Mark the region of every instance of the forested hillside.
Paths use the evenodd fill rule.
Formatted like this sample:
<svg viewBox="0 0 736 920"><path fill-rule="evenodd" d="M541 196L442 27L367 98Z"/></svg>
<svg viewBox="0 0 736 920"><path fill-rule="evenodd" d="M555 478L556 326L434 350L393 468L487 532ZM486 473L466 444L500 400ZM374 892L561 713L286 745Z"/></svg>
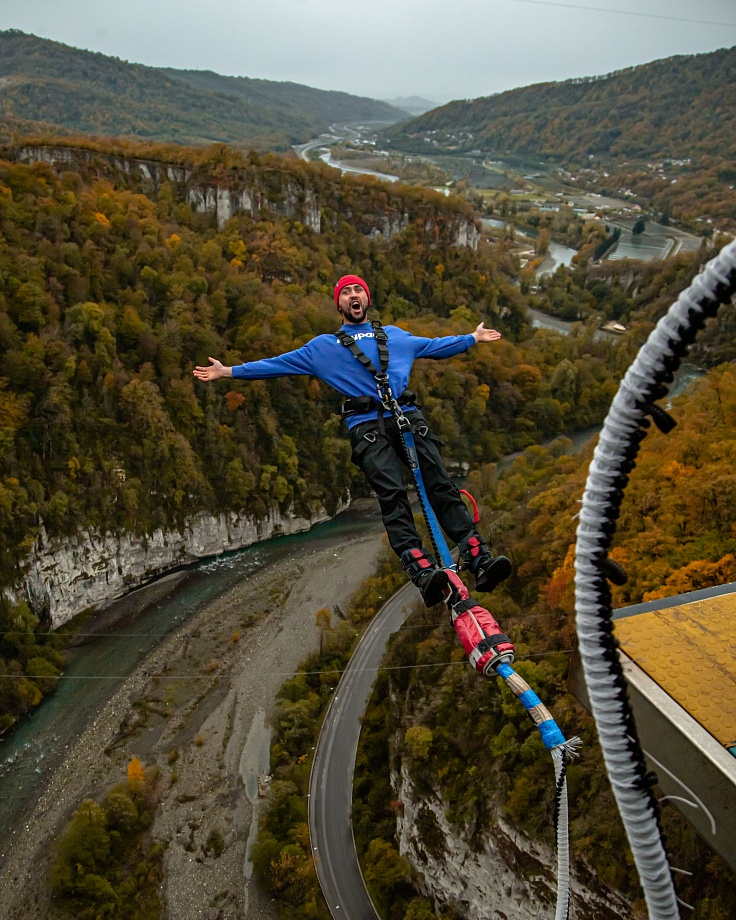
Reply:
<svg viewBox="0 0 736 920"><path fill-rule="evenodd" d="M225 94L239 98L251 105L261 106L265 109L279 109L295 118L308 118L314 131L317 127L327 128L332 124L361 119L372 121L395 121L408 116L403 110L385 102L337 91L324 91L286 81L279 82L243 77L226 76L209 71L179 70L171 68L161 68L160 72L205 91Z"/></svg>
<svg viewBox="0 0 736 920"><path fill-rule="evenodd" d="M9 140L12 134L80 134L186 144L228 143L258 150L284 150L328 128L332 122L355 118L394 121L400 119L404 113L384 103L343 93L332 93L294 84L226 77L204 72L157 69L74 48L14 30L0 32L0 78L3 84L0 104L3 126L0 140Z"/></svg>
<svg viewBox="0 0 736 920"><path fill-rule="evenodd" d="M513 161L522 173L542 161L556 168L556 178L570 189L590 190L607 197L630 199L658 219L686 222L692 231L700 233L712 224L733 232L736 209L736 104L731 89L736 81L736 48L700 55L674 57L602 76L534 85L475 100L454 102L386 130L387 142L400 150L420 154L466 154L481 159Z"/></svg>
<svg viewBox="0 0 736 920"><path fill-rule="evenodd" d="M391 241L361 234L362 215L387 208L389 191L371 181L341 180L333 171L271 159L267 164L243 163L243 172L267 182L278 169L312 175L327 201L331 182L342 207L317 235L298 221L265 214L259 219L234 218L218 231L211 216L195 213L165 184L154 199L71 171L3 163L0 171L3 241L0 253L0 351L3 357L3 581L13 580L13 564L27 549L41 519L50 534L72 533L79 525L141 533L179 523L198 510L239 509L264 515L271 502L306 510L318 503L333 509L351 486L350 467L323 458L346 458L347 442L338 437L337 398L315 382L298 378L273 384L234 384L227 392L193 385L191 367L213 353L233 362L288 350L337 325L330 289L338 274L352 268L370 277L376 305L384 321L408 322L415 331L431 334L472 329L480 319L501 327L512 340L527 330L513 262L502 248L475 250L453 246L442 227L461 205L422 190L390 190L394 204L403 198L409 227ZM465 359L424 365L414 384L447 445L450 457L472 460L491 459L559 431L599 420L612 393L611 371L599 358L614 346L573 338L546 351L537 347L524 356L510 339L493 349L475 349ZM579 363L586 382L572 400L557 400L555 368L563 358ZM216 176L221 162L215 152L211 169Z"/></svg>
<svg viewBox="0 0 736 920"><path fill-rule="evenodd" d="M371 180L341 179L335 171L275 157L245 159L231 152L226 165L220 149L192 157L200 178L274 188L309 180L325 205L322 234L266 209L256 218L234 217L218 229L213 215L197 214L168 182L149 197L135 189L124 170L103 179L80 158L80 171L0 161L0 542L0 586L12 584L41 527L53 538L85 530L139 535L181 526L197 512L234 511L262 517L273 507L308 514L319 506L330 510L363 487L337 414L340 397L308 378L214 386L194 385L191 370L211 354L233 364L286 351L338 326L331 294L336 277L353 270L370 279L377 316L428 336L471 331L481 320L504 331L505 340L492 348L478 348L449 362L420 362L411 382L451 461L479 464L563 431L600 421L633 350L627 340L596 341L592 331L520 344L529 332L514 261L503 246L457 247L450 231L469 206L425 190L384 187ZM38 674L34 617L3 610L3 622L16 624L3 645L3 658L24 673ZM38 699L38 690L9 680L3 684L2 711L17 715ZM398 207L406 215L406 229L389 239L373 232L373 216Z"/></svg>
<svg viewBox="0 0 736 920"><path fill-rule="evenodd" d="M601 76L533 85L473 100L452 102L387 131L389 137L413 142L424 152L436 145L442 148L452 144L456 150L480 149L489 155L519 154L579 164L590 156L611 161L626 159L679 159L709 157L732 161L736 155L736 103L731 92L736 76L736 48L705 54L670 58Z"/></svg>

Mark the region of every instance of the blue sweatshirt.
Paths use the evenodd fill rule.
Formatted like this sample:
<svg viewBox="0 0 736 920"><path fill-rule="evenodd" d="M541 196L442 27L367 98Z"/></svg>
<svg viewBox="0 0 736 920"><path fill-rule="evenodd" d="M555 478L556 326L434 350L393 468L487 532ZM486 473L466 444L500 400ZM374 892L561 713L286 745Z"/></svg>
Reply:
<svg viewBox="0 0 736 920"><path fill-rule="evenodd" d="M377 396L376 384L372 375L333 334L321 334L298 349L275 357L245 363L232 368L233 378L254 380L296 375L310 375L318 378L331 386L346 397ZM472 334L434 338L418 337L396 326L384 326L388 338L389 360L388 375L392 393L397 397L407 388L413 361L418 358L444 359L465 352L476 342ZM355 339L356 343L378 370L379 366L378 349L371 324L366 322L361 324L345 324L342 328ZM369 420L377 419L377 410L348 417L346 423L349 429Z"/></svg>

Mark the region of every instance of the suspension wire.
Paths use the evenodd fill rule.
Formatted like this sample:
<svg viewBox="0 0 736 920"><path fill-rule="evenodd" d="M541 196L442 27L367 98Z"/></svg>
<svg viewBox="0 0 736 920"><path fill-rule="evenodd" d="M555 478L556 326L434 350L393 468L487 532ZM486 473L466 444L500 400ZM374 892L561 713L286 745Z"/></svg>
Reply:
<svg viewBox="0 0 736 920"><path fill-rule="evenodd" d="M72 674L62 673L55 675L0 673L0 681L7 679L17 680L30 679L50 681L117 680L121 681L134 677L129 673L120 674ZM144 664L142 676L147 679L164 680L192 680L223 676L224 670L202 671L170 674L165 671L148 671ZM363 670L370 670L376 673L393 671L416 670L441 667L445 668L465 666L465 662L453 660L437 660L431 662L417 663L406 665L393 665L367 669L353 669L357 673ZM345 669L336 668L329 670L272 671L273 675L288 678L302 676L314 676L324 674L342 675ZM572 655L575 649L566 649L558 651L525 655L525 659L538 660L554 655L563 654Z"/></svg>
<svg viewBox="0 0 736 920"><path fill-rule="evenodd" d="M650 426L649 415L663 432L669 432L676 422L654 402L665 396L683 357L708 318L716 315L721 304L729 302L736 291L736 241L731 242L710 261L657 324L624 377L607 416L589 469L578 525L575 567L576 618L579 649L586 683L608 774L638 871L651 920L673 920L680 916L669 863L664 847L653 788L656 777L648 773L626 691L626 680L613 633L610 582L624 584L626 572L607 558L629 474L634 467L639 446Z"/></svg>

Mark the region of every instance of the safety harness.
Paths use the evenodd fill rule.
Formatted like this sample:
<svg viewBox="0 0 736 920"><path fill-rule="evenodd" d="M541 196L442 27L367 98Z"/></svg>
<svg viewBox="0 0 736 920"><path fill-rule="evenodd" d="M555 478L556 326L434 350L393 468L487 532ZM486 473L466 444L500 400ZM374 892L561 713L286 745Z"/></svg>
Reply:
<svg viewBox="0 0 736 920"><path fill-rule="evenodd" d="M348 348L353 355L375 379L378 399L373 401L378 411L378 429L384 431L384 410L388 412L395 421L404 447L408 465L414 481L424 517L426 521L434 551L441 561L443 568L455 570L455 564L440 529L440 525L432 508L421 473L414 436L410 422L401 407L401 401L407 406L416 405L416 399L412 391L404 391L397 401L391 390L388 374L389 358L388 337L379 320L372 320L371 324L378 349L379 369L376 368L371 360L360 348L353 337L341 329L335 335L342 345ZM348 400L347 404L361 399ZM353 414L348 407L347 415Z"/></svg>
<svg viewBox="0 0 736 920"><path fill-rule="evenodd" d="M341 407L342 418L378 410L379 429L384 417L384 410L390 411L395 418L393 407L386 401L393 399L388 382L388 366L389 360L388 337L380 321L374 319L371 323L378 348L380 370L377 371L372 362L357 344L354 338L342 329L336 333L336 337L373 376L376 382L378 398L363 396L346 398ZM395 401L401 411L400 406L420 408L416 402L416 396L410 389L405 389Z"/></svg>

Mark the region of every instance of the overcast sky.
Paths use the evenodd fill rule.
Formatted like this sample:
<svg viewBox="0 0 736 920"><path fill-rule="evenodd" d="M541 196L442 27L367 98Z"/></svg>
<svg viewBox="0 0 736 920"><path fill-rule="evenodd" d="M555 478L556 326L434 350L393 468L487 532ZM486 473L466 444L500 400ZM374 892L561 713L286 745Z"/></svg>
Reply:
<svg viewBox="0 0 736 920"><path fill-rule="evenodd" d="M137 63L300 83L326 90L338 90L379 99L417 95L438 103L460 98L474 98L533 83L601 74L674 55L700 53L736 46L736 0L433 0L117 0L0 0L0 29L15 29Z"/></svg>

